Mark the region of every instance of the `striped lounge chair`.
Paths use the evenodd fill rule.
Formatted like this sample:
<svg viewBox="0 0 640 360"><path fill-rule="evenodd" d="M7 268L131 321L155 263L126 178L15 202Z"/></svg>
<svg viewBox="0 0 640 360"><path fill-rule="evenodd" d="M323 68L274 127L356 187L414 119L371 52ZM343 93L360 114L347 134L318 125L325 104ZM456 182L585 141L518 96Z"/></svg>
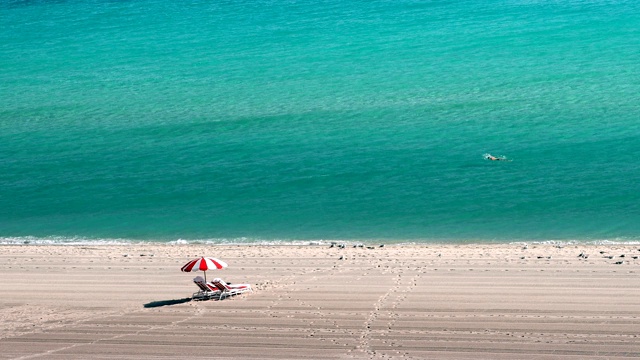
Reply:
<svg viewBox="0 0 640 360"><path fill-rule="evenodd" d="M219 299L221 300L226 297L241 294L245 292L253 292L250 284L228 284L221 279L217 278L212 281L212 284L216 286L220 291Z"/></svg>
<svg viewBox="0 0 640 360"><path fill-rule="evenodd" d="M209 282L205 282L204 278L198 276L193 279L194 283L198 286L200 290L192 295L192 299L197 300L207 300L213 298L220 298L221 292L216 286Z"/></svg>

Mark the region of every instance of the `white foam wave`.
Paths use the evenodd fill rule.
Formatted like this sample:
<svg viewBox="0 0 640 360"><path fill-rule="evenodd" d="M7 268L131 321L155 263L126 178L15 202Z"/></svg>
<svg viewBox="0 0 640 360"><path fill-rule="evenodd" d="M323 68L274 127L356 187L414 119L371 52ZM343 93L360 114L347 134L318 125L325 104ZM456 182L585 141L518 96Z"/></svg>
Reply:
<svg viewBox="0 0 640 360"><path fill-rule="evenodd" d="M332 243L350 245L355 245L363 241L343 240L302 240L278 239L268 240L244 237L234 238L183 239L169 240L142 240L115 238L98 238L51 236L45 237L25 236L23 237L0 237L0 245L57 245L61 246L68 245L98 246L103 245L134 245L147 244L188 245L275 245L280 246L284 245L299 246L328 245Z"/></svg>
<svg viewBox="0 0 640 360"><path fill-rule="evenodd" d="M230 238L187 239L165 240L140 240L117 238L98 238L53 236L45 237L23 236L25 237L0 237L0 245L55 245L59 246L72 245L94 246L107 245L131 245L152 244L159 245L163 244L176 246L185 245L252 245L275 246L327 246L331 244L343 244L348 247L360 244L368 245L389 244L401 246L416 245L439 245L482 244L511 244L516 245L531 244L564 246L571 245L640 245L640 238L623 238L588 240L541 240L533 241L529 240L507 241L470 241L462 240L458 241L416 240L408 241L376 240L372 239L368 240L323 239L315 240L275 239L268 240L248 237Z"/></svg>
<svg viewBox="0 0 640 360"><path fill-rule="evenodd" d="M58 236L40 237L27 236L23 237L0 237L0 245L129 245L135 243L135 241L124 239L97 239L81 237L64 237Z"/></svg>

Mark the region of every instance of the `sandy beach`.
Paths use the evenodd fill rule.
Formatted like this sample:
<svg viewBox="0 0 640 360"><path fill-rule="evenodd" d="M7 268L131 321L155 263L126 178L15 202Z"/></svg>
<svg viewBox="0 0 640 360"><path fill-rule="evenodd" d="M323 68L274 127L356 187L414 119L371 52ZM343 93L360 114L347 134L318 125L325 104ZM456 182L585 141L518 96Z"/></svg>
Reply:
<svg viewBox="0 0 640 360"><path fill-rule="evenodd" d="M372 247L276 246L133 245L127 246L0 246L0 359L249 359L266 358L289 359L560 359L640 359L640 250L638 245L505 245L424 245ZM190 259L203 255L220 257L230 265L227 269L207 273L207 278L220 277L234 283L251 283L255 291L220 301L189 301L196 287L191 280L202 273L182 273L179 268Z"/></svg>

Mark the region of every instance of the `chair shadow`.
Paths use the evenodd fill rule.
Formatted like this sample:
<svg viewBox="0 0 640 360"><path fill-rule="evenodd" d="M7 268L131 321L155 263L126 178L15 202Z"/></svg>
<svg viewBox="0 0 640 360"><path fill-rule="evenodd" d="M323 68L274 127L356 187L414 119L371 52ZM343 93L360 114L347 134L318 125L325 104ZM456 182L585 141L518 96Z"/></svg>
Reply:
<svg viewBox="0 0 640 360"><path fill-rule="evenodd" d="M188 297L188 298L165 300L155 301L144 304L144 308L150 308L166 306L180 304L192 301L192 297Z"/></svg>

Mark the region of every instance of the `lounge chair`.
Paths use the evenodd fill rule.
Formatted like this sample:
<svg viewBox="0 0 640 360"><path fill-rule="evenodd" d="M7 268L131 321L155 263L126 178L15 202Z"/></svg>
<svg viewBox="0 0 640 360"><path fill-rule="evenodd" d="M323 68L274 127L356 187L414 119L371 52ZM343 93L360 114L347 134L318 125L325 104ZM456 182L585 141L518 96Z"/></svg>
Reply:
<svg viewBox="0 0 640 360"><path fill-rule="evenodd" d="M196 285L201 289L192 295L193 300L205 300L213 298L219 298L221 292L216 286L209 282L205 282L204 278L197 276L193 280Z"/></svg>
<svg viewBox="0 0 640 360"><path fill-rule="evenodd" d="M212 284L216 286L220 291L219 299L221 300L226 297L240 294L246 292L253 292L250 284L228 284L221 279L217 278L212 281Z"/></svg>

